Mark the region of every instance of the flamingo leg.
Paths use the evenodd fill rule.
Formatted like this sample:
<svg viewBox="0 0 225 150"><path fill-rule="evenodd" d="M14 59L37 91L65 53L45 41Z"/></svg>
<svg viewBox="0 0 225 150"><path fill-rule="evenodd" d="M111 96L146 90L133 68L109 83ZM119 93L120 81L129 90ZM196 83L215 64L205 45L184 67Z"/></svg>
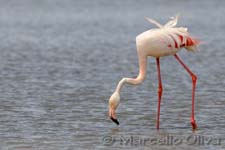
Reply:
<svg viewBox="0 0 225 150"><path fill-rule="evenodd" d="M178 56L176 53L174 56L177 60L185 69L190 75L192 79L192 85L193 83L192 92L192 108L191 117L191 121L190 121L193 128L194 129L198 128L197 127L196 120L195 122L194 109L194 105L195 91L196 87L197 77L183 62Z"/></svg>
<svg viewBox="0 0 225 150"><path fill-rule="evenodd" d="M161 98L163 90L161 78L160 69L160 62L159 58L156 58L157 69L158 75L158 105L157 120L157 129L159 129L160 116L160 112Z"/></svg>

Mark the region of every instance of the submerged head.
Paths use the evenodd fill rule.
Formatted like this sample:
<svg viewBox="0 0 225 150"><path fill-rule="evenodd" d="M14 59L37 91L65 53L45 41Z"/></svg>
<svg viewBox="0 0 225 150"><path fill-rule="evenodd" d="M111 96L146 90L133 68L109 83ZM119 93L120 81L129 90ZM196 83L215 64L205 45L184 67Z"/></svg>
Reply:
<svg viewBox="0 0 225 150"><path fill-rule="evenodd" d="M120 96L118 92L114 92L110 98L109 101L109 116L112 121L118 125L119 125L119 122L116 118L116 110L120 102Z"/></svg>

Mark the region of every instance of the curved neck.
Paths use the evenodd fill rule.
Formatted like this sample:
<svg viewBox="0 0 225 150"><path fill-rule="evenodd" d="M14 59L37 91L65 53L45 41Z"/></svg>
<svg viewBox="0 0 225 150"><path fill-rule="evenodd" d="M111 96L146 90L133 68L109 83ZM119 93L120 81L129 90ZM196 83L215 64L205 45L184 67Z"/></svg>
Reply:
<svg viewBox="0 0 225 150"><path fill-rule="evenodd" d="M147 60L147 56L140 56L139 54L138 58L139 64L139 73L137 77L135 78L125 78L121 79L117 86L116 91L114 91L120 93L121 90L124 84L126 83L130 84L135 85L142 83L144 81L146 74Z"/></svg>

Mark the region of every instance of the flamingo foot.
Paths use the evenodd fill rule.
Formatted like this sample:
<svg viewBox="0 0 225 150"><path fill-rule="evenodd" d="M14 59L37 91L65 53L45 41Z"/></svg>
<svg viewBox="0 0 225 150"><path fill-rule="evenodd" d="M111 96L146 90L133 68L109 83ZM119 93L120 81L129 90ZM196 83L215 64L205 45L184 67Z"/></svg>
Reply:
<svg viewBox="0 0 225 150"><path fill-rule="evenodd" d="M191 119L191 123L193 130L197 129L197 125L195 120L193 119Z"/></svg>

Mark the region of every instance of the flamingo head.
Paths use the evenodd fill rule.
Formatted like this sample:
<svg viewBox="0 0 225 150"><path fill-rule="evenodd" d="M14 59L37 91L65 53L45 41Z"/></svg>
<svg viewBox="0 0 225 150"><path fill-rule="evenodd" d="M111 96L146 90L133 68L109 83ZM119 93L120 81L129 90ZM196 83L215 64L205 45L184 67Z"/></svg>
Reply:
<svg viewBox="0 0 225 150"><path fill-rule="evenodd" d="M118 125L119 125L119 122L116 118L116 110L120 102L120 96L118 92L114 92L110 98L109 101L109 116L112 121Z"/></svg>

